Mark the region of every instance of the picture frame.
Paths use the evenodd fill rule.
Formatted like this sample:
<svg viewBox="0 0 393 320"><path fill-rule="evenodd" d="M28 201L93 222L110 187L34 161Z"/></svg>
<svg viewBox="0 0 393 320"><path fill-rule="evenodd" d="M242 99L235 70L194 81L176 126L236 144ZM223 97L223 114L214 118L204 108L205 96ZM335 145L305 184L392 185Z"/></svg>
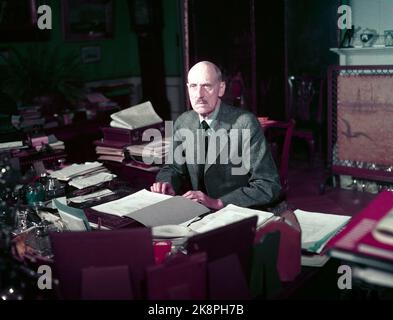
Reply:
<svg viewBox="0 0 393 320"><path fill-rule="evenodd" d="M84 63L93 63L97 62L101 60L101 47L99 46L87 46L81 48L81 61Z"/></svg>
<svg viewBox="0 0 393 320"><path fill-rule="evenodd" d="M385 47L393 47L393 30L385 30L384 33L384 39Z"/></svg>
<svg viewBox="0 0 393 320"><path fill-rule="evenodd" d="M50 0L21 0L17 1L13 0L0 0L0 42L6 42L43 41L49 40L50 36L50 30L40 30L37 25L38 18L37 11L38 6L44 4L48 4Z"/></svg>
<svg viewBox="0 0 393 320"><path fill-rule="evenodd" d="M63 33L65 41L78 41L104 39L112 38L114 31L114 20L113 16L114 10L114 5L115 1L111 0L62 0L62 11Z"/></svg>

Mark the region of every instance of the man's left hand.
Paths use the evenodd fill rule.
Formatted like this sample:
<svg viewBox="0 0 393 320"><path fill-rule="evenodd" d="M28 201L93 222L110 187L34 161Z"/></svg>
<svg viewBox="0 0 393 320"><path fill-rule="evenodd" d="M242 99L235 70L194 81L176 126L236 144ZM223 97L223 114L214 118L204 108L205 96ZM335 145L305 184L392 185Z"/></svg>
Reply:
<svg viewBox="0 0 393 320"><path fill-rule="evenodd" d="M182 195L189 199L202 204L209 208L213 209L218 210L224 207L224 205L220 199L214 199L207 196L207 195L200 191L189 191Z"/></svg>

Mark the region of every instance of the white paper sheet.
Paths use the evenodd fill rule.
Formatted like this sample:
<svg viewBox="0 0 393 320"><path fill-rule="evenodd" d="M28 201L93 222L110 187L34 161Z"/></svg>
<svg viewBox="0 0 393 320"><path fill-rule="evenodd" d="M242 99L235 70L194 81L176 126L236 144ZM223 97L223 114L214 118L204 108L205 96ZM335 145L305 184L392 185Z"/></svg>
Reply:
<svg viewBox="0 0 393 320"><path fill-rule="evenodd" d="M171 196L152 192L142 189L142 190L120 199L109 202L91 208L101 212L122 216L156 203L171 198Z"/></svg>
<svg viewBox="0 0 393 320"><path fill-rule="evenodd" d="M114 177L115 179L116 175L106 172L99 172L99 173L92 175L90 175L87 177L82 176L82 177L75 178L69 182L69 185L73 186L79 189L82 189L91 186L100 184L104 182L111 181Z"/></svg>
<svg viewBox="0 0 393 320"><path fill-rule="evenodd" d="M87 162L83 164L73 164L60 170L55 171L51 173L51 177L67 181L76 176L88 173L97 170L101 167L103 166L103 164L98 162Z"/></svg>
<svg viewBox="0 0 393 320"><path fill-rule="evenodd" d="M95 199L99 199L97 198L103 197L114 194L114 192L108 189L104 189L99 191L91 193L81 196L70 198L68 200L74 203L82 203L88 200Z"/></svg>
<svg viewBox="0 0 393 320"><path fill-rule="evenodd" d="M336 233L349 221L351 217L347 216L331 214L303 211L299 209L294 211L295 214L299 222L302 231L301 238L302 248L307 250L311 247L317 244L318 248L317 247L316 252L320 253L324 246L331 237Z"/></svg>
<svg viewBox="0 0 393 320"><path fill-rule="evenodd" d="M120 111L113 114L111 116L112 119L111 126L116 126L130 129L134 129L139 128L153 124L159 123L163 121L157 114L154 109L150 101L145 102Z"/></svg>

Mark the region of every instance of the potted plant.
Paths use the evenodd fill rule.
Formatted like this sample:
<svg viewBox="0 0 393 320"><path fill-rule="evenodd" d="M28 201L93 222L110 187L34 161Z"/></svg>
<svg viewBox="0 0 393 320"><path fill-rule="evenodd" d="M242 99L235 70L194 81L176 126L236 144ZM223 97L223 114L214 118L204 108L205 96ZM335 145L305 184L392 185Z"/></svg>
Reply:
<svg viewBox="0 0 393 320"><path fill-rule="evenodd" d="M59 111L73 106L81 99L84 85L81 74L81 68L79 56L72 53L63 53L57 48L40 47L36 45L29 48L23 53L16 50L6 61L3 83L3 91L7 93L17 101L22 104L41 104L50 114L58 113Z"/></svg>

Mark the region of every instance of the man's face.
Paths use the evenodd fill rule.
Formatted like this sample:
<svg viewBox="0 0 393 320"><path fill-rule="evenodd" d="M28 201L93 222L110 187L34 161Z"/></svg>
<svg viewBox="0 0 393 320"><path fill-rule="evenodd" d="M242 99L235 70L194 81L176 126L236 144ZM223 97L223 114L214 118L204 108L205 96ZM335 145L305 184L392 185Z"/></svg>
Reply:
<svg viewBox="0 0 393 320"><path fill-rule="evenodd" d="M199 114L205 117L212 113L218 105L220 101L219 97L222 97L225 91L225 82L219 81L218 76L213 66L206 64L197 64L189 71L188 78L188 91L191 104L193 109Z"/></svg>

